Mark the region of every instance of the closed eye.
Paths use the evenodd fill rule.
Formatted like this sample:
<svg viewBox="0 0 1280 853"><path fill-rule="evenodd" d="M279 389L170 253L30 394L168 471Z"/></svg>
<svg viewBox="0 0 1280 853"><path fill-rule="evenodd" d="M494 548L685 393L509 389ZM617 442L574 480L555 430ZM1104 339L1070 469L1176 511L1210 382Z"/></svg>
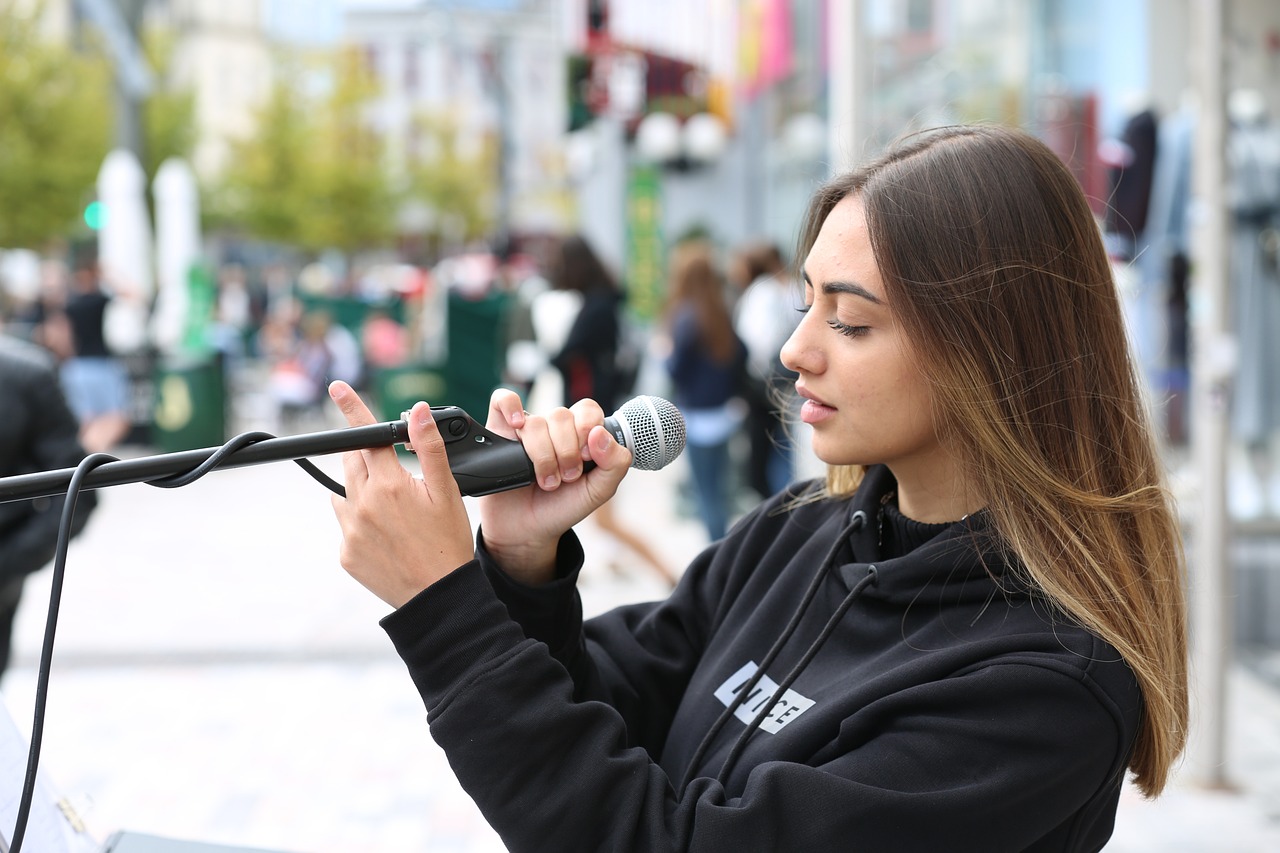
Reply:
<svg viewBox="0 0 1280 853"><path fill-rule="evenodd" d="M846 324L836 320L828 320L828 325L840 334L849 337L859 337L867 334L871 331L871 326L857 326Z"/></svg>

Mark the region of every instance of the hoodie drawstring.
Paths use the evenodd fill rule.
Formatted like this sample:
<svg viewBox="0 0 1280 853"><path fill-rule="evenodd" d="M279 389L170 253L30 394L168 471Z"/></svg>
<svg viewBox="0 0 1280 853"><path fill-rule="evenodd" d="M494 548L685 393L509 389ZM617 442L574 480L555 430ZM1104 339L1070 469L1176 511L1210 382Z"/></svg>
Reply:
<svg viewBox="0 0 1280 853"><path fill-rule="evenodd" d="M851 534L861 529L866 521L866 513L858 509L832 544L791 619L750 678L737 693L706 733L689 762L680 789L686 788L715 738L751 693L796 630L824 580L833 566L841 548ZM875 574L874 567L872 571L854 587L822 634L806 654L802 664L806 665L834 628L835 623ZM743 734L748 737L755 731L781 695L778 690ZM740 736L717 779L722 780L727 774L730 764L745 745L745 738ZM794 670L786 684L790 685L800 673Z"/></svg>
<svg viewBox="0 0 1280 853"><path fill-rule="evenodd" d="M767 717L773 707L791 686L816 655L834 631L849 608L867 586L875 582L877 578L877 568L871 564L867 574L856 584L829 619L823 630L806 651L802 657L778 686L771 697L737 739L717 776L717 780L722 786L751 737Z"/></svg>

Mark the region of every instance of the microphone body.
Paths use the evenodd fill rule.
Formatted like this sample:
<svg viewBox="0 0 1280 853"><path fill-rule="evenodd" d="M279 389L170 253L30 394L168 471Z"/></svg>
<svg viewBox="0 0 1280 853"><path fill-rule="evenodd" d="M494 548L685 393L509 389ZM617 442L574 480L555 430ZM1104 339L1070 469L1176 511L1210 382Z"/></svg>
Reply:
<svg viewBox="0 0 1280 853"><path fill-rule="evenodd" d="M462 495L481 496L533 484L533 465L520 443L488 431L458 406L431 407L432 415L445 442L449 465ZM231 468L408 443L408 424L403 420L290 436L266 438L229 453L217 467ZM685 439L683 418L671 402L655 397L638 397L626 403L604 423L616 440L633 452L633 468L657 470L675 459L683 450ZM83 490L153 480L186 473L212 457L220 448L214 447L104 463L84 476ZM75 467L0 478L0 503L67 493Z"/></svg>

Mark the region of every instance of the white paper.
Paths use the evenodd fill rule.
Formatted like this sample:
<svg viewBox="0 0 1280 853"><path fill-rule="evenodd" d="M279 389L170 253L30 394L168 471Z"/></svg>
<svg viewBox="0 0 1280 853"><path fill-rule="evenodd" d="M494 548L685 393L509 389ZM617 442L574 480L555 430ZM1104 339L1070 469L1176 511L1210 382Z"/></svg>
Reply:
<svg viewBox="0 0 1280 853"><path fill-rule="evenodd" d="M23 851L38 851L42 853L95 853L100 847L91 837L66 800L53 789L42 771L38 771L22 847ZM18 728L4 703L0 701L0 853L7 853L15 830L26 773L30 745Z"/></svg>

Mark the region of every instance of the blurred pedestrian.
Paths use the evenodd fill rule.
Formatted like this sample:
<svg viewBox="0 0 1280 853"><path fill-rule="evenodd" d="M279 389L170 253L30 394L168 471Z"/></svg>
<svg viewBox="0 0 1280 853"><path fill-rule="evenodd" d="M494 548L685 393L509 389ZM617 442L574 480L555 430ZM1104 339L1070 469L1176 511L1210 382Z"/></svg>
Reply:
<svg viewBox="0 0 1280 853"><path fill-rule="evenodd" d="M124 294L113 296L103 289L96 264L86 263L77 266L72 276L71 290L63 310L69 323L71 355L61 363L60 378L69 404L80 422L80 442L88 453L109 451L125 440L132 427L130 411L130 382L126 366L110 349L106 335L106 311L112 300L132 298Z"/></svg>
<svg viewBox="0 0 1280 853"><path fill-rule="evenodd" d="M728 527L731 513L730 476L730 440L742 422L741 395L747 350L735 331L725 296L724 280L717 269L710 244L694 240L677 246L672 254L665 318L671 349L665 364L672 381L673 400L685 417L687 445L684 454L689 464L699 516L711 541L722 539Z"/></svg>
<svg viewBox="0 0 1280 853"><path fill-rule="evenodd" d="M326 384L337 378L359 388L364 377L364 361L359 342L349 330L334 321L332 314L324 309L305 309L298 305L296 327L288 320L292 313L285 311L270 327L264 327L264 343L272 352L268 384L276 410L276 418L279 428L292 431L314 420L323 422L326 413L321 405Z"/></svg>
<svg viewBox="0 0 1280 853"><path fill-rule="evenodd" d="M571 321L552 325L568 326L563 341L549 360L559 372L563 383L563 401L566 408L583 399L593 399L611 414L621 405L620 373L617 364L621 330L621 313L624 309L624 296L615 279L586 239L580 235L571 235L560 241L552 251L546 276L554 290L572 292L580 298L572 302L555 304L577 305ZM604 503L591 514L595 522L606 534L638 555L669 586L675 586L677 576L646 539L627 528L616 515L611 504Z"/></svg>
<svg viewBox="0 0 1280 853"><path fill-rule="evenodd" d="M5 415L0 421L0 477L74 467L86 456L79 440L80 425L61 388L55 363L49 352L36 345L0 331L0 398L3 402ZM53 497L0 503L0 676L5 672L10 661L14 622L26 577L44 567L54 555L65 498ZM97 503L97 493L92 490L80 493L71 533L79 534Z"/></svg>
<svg viewBox="0 0 1280 853"><path fill-rule="evenodd" d="M519 252L511 240L506 238L495 250L496 266L492 291L508 294L503 333L504 346L503 382L521 395L522 399L528 399L538 375L547 365L546 353L538 343L533 313L533 305L537 298L548 291L550 285L537 269L529 257Z"/></svg>
<svg viewBox="0 0 1280 853"><path fill-rule="evenodd" d="M402 367L409 359L409 334L404 325L393 317L388 309L380 307L374 307L367 312L361 324L360 340L363 360L368 370L377 371Z"/></svg>
<svg viewBox="0 0 1280 853"><path fill-rule="evenodd" d="M784 489L795 477L795 446L793 433L800 400L794 390L795 373L784 366L780 356L782 346L799 324L802 306L800 286L788 272L780 248L771 241L756 241L742 246L734 255L729 270L741 290L734 308L734 327L747 348L746 372L741 394L747 407L746 428L749 444L746 483L763 499Z"/></svg>

